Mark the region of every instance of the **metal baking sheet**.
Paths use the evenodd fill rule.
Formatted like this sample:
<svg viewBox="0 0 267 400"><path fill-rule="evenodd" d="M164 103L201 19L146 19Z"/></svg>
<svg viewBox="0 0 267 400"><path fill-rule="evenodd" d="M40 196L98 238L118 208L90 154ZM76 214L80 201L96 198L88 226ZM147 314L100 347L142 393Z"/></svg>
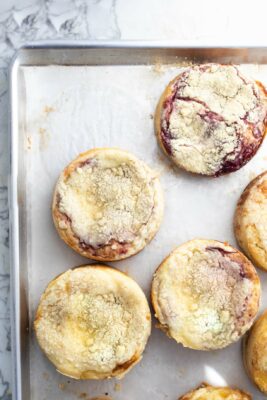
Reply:
<svg viewBox="0 0 267 400"><path fill-rule="evenodd" d="M59 400L90 399L98 395L109 396L116 400L174 399L204 381L217 385L237 386L253 394L255 400L263 398L247 377L241 360L241 341L220 351L204 352L185 349L154 327L142 361L121 381L76 381L60 375L41 352L36 343L32 327L35 310L41 294L50 280L69 268L87 261L75 253L60 240L53 226L50 207L53 188L60 171L79 153L93 147L109 146L127 149L146 162L159 173L165 195L165 214L161 228L155 239L139 254L127 260L112 264L135 278L148 296L153 273L161 261L175 246L195 237L218 239L236 245L232 229L232 218L237 199L248 182L267 167L267 139L251 162L237 172L215 179L189 175L173 167L158 148L153 129L153 115L157 101L167 83L185 67L193 63L212 62L241 64L242 70L267 85L267 48L180 48L155 44L131 43L63 45L58 43L51 47L44 44L22 48L18 53L11 68L11 160L10 199L12 252L12 318L14 373L13 398L17 400ZM263 289L262 308L267 307L267 275L259 271Z"/></svg>

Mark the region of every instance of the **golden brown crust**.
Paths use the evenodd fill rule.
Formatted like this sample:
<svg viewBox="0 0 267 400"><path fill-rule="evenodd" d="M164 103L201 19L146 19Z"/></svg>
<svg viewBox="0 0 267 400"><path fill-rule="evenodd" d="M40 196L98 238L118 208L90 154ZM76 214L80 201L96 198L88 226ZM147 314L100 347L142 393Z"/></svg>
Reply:
<svg viewBox="0 0 267 400"><path fill-rule="evenodd" d="M251 326L256 316L259 307L260 291L260 282L254 267L244 255L228 244L216 241L195 239L176 248L160 265L154 274L151 291L151 299L155 314L160 323L156 326L164 331L169 337L173 338L184 346L199 350L208 350L222 348L239 339Z"/></svg>
<svg viewBox="0 0 267 400"><path fill-rule="evenodd" d="M266 233L265 226L267 226L267 213L266 209L267 203L267 172L265 171L250 182L244 190L239 199L237 205L234 217L234 232L239 245L256 266L266 271L267 269L267 254Z"/></svg>
<svg viewBox="0 0 267 400"><path fill-rule="evenodd" d="M257 320L253 326L244 339L243 344L243 357L245 369L252 380L258 387L263 393L267 394L267 362L266 364L267 356L267 311L265 311Z"/></svg>
<svg viewBox="0 0 267 400"><path fill-rule="evenodd" d="M122 378L136 364L140 361L151 329L151 316L145 295L135 281L119 270L103 265L95 264L76 267L54 278L49 284L43 294L36 312L34 327L40 347L61 374L77 379L104 379L114 377Z"/></svg>
<svg viewBox="0 0 267 400"><path fill-rule="evenodd" d="M200 386L184 395L177 400L252 400L252 397L248 394L238 389L233 389L229 387L216 387L209 385L203 382Z"/></svg>
<svg viewBox="0 0 267 400"><path fill-rule="evenodd" d="M157 177L152 175L152 171L143 163L127 152L119 149L103 148L96 148L81 154L65 168L55 188L52 205L52 214L54 223L59 235L63 241L67 244L74 250L85 257L100 261L115 261L129 257L139 252L153 239L159 228L163 215L163 197L159 181ZM114 157L122 155L129 158L130 162L134 162L143 172L151 175L151 180L154 193L154 203L150 217L146 225L144 225L140 231L140 236L137 235L133 240L122 242L112 238L105 244L96 247L81 241L80 237L75 234L69 216L60 210L59 204L58 189L59 182L63 180L67 181L74 171L82 164L95 157L101 156L113 151ZM64 229L60 228L63 223Z"/></svg>

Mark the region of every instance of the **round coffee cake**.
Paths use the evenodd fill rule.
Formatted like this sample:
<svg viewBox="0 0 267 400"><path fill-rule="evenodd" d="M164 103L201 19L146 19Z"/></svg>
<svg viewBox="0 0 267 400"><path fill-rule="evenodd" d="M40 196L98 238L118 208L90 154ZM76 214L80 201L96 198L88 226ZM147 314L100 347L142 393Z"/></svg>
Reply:
<svg viewBox="0 0 267 400"><path fill-rule="evenodd" d="M160 100L156 111L155 124L156 133L160 144L165 152L172 160L178 166L190 172L210 176L217 176L238 170L254 156L263 140L266 130L267 101L266 92L262 84L254 81L245 76L237 66L231 65L208 64L204 65L197 65L187 69L170 82Z"/></svg>
<svg viewBox="0 0 267 400"><path fill-rule="evenodd" d="M163 216L163 198L160 184L157 174L149 168L146 164L129 153L120 149L105 148L90 150L80 155L65 168L58 181L54 193L52 212L55 225L60 237L71 247L85 257L103 261L113 261L122 259L135 254L144 248L147 243L152 239L158 230Z"/></svg>
<svg viewBox="0 0 267 400"><path fill-rule="evenodd" d="M103 265L90 265L77 267L62 274L50 282L42 296L37 310L34 325L37 338L41 348L60 373L78 379L100 379L124 376L141 358L151 330L151 315L145 294L134 280L125 274L113 268Z"/></svg>
<svg viewBox="0 0 267 400"><path fill-rule="evenodd" d="M260 281L253 265L243 254L228 244L213 240L204 240L196 239L188 242L176 248L162 263L154 274L152 286L152 302L156 316L160 322L159 327L183 346L198 350L213 350L225 347L239 339L251 326L256 316L259 307L260 291Z"/></svg>

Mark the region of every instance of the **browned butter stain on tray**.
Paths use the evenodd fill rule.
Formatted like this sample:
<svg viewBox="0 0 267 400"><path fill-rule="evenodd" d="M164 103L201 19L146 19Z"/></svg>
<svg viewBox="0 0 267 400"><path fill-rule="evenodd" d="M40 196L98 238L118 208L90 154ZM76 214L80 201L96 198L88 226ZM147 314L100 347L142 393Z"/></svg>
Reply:
<svg viewBox="0 0 267 400"><path fill-rule="evenodd" d="M55 108L54 108L51 106L45 106L43 110L44 114L47 115L51 113L52 112L56 111Z"/></svg>
<svg viewBox="0 0 267 400"><path fill-rule="evenodd" d="M48 132L45 128L40 127L38 132L40 137L39 146L40 150L44 150L48 147L50 136Z"/></svg>

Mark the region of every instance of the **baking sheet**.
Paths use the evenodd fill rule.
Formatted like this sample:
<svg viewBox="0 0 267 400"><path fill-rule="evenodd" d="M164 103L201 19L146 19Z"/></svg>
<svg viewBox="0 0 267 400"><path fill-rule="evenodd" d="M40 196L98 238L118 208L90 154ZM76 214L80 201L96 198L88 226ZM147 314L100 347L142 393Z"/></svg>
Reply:
<svg viewBox="0 0 267 400"><path fill-rule="evenodd" d="M51 215L51 203L53 188L59 173L77 154L93 147L118 147L128 150L145 161L159 173L165 196L165 213L162 225L154 240L140 253L130 259L111 264L128 273L138 282L148 296L153 273L164 257L176 246L192 238L211 238L229 242L236 245L232 229L232 219L237 199L248 182L267 167L267 139L254 158L239 171L224 177L213 179L189 175L173 167L158 148L153 132L153 115L157 101L167 83L182 70L179 65L156 65L119 66L115 65L95 66L44 66L21 67L19 71L24 88L24 122L20 132L24 139L25 176L26 186L28 293L30 324L30 382L31 400L59 400L90 399L97 395L110 396L115 400L152 400L174 399L204 381L216 385L228 384L249 391L256 400L262 399L262 394L251 384L244 371L241 356L241 341L219 351L203 352L186 349L169 338L162 332L154 328L142 360L123 380L95 381L75 381L58 374L39 349L32 330L33 316L41 294L50 280L69 268L87 261L75 253L60 240L53 226ZM267 85L267 66L243 65L241 69ZM263 288L262 307L267 306L267 297L264 293L267 286L267 274L259 272Z"/></svg>

